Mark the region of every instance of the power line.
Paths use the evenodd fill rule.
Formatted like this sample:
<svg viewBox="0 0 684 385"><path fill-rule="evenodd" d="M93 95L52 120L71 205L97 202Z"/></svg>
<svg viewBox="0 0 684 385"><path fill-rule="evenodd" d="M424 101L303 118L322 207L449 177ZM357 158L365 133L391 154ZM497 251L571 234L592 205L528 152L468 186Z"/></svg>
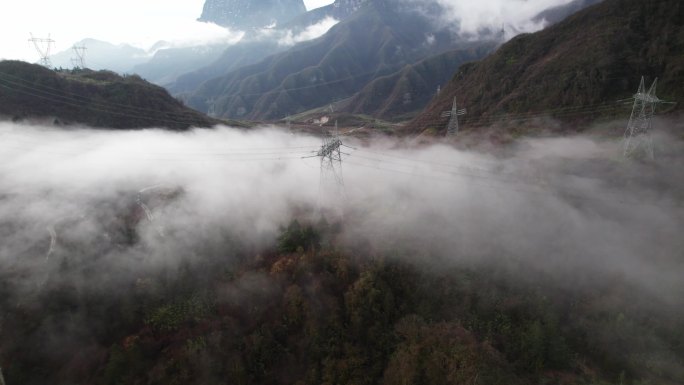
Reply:
<svg viewBox="0 0 684 385"><path fill-rule="evenodd" d="M621 107L625 107L628 103L620 102L612 102L599 104L580 106L575 106L526 112L524 113L505 113L488 116L481 116L476 119L466 119L465 123L469 125L487 125L502 121L511 121L522 122L540 119L546 117L566 117L591 114L616 110ZM424 125L430 125L432 124L441 125L445 124L445 119L441 118L419 120Z"/></svg>
<svg viewBox="0 0 684 385"><path fill-rule="evenodd" d="M11 91L53 102L74 107L83 108L93 111L119 116L157 122L162 122L186 124L191 126L205 123L198 119L185 120L175 119L167 119L159 117L152 117L144 115L134 115L130 113L125 113L99 108L85 104L80 104L83 102L71 102L62 98L51 97L24 90L13 88L1 82L6 82L6 80L0 79L0 87L7 89ZM165 111L158 111L156 112L165 115Z"/></svg>
<svg viewBox="0 0 684 385"><path fill-rule="evenodd" d="M265 153L248 153L226 154L207 154L207 156L193 156L167 157L162 154L151 153L151 154L127 152L126 153L116 152L111 153L118 155L125 154L127 160L182 162L204 162L208 161L233 162L267 161L271 160L298 159L305 155L310 154L310 152L297 151L299 152ZM83 156L87 156L89 152L77 151L59 151L39 149L23 146L0 144L0 148L12 150L18 150L23 152L30 151L38 151L45 154L56 155L67 157Z"/></svg>
<svg viewBox="0 0 684 385"><path fill-rule="evenodd" d="M337 84L348 80L352 80L364 78L371 76L378 79L395 75L402 69L400 68L390 70L390 72L385 75L380 75L378 74L385 71L375 70L360 74L345 77L325 82L319 82L313 85L297 87L286 88L284 84L290 77L292 75L297 75L300 73L294 74L290 74L280 79L281 83L276 86L280 88L269 91L254 93L241 93L240 90L243 86L241 81L238 86L233 88L238 88L235 92L222 96L222 98L239 97L262 96L286 92L313 89L321 86ZM612 33L605 33L605 34L594 36L612 36ZM260 74L254 74L247 77L249 78L257 76ZM616 23L610 23L620 27L623 25Z"/></svg>
<svg viewBox="0 0 684 385"><path fill-rule="evenodd" d="M549 115L556 112L560 109L548 110L529 112L520 114L508 113L503 113L487 116L479 115L477 118L465 119L464 124L471 125L485 125L504 120L515 120L526 121ZM435 110L428 119L423 118L418 121L423 125L431 125L443 127L447 122L444 116L437 115ZM586 110L582 112L579 111L572 113L557 114L553 116L560 117L586 114L590 114L596 112L606 112L612 109L607 107L602 111L594 111ZM613 80L628 80L628 76L601 77L602 81ZM568 71L553 75L557 77L568 74L575 74L577 71ZM616 59L625 59L629 56L626 52L616 57ZM672 81L684 78L679 75L674 77L668 77L668 80ZM464 86L462 85L451 91L455 94L461 91ZM611 32L597 36L612 36ZM678 57L682 55L671 55L668 57ZM616 27L621 26L617 23L613 23ZM578 107L569 107L573 109ZM585 106L577 106L581 108Z"/></svg>
<svg viewBox="0 0 684 385"><path fill-rule="evenodd" d="M490 124L503 119L510 119L520 121L525 121L532 120L552 114L557 117L571 116L604 112L617 108L617 104L606 104L602 110L596 109L592 109L592 106L602 106L600 105L578 106L568 107L557 109L549 109L540 111L515 114L502 114L491 116L481 116L475 120L471 119L466 119L466 124ZM345 80L363 77L377 73L379 71L367 72L369 73L344 78L329 82L320 83L310 86L295 88L283 89L286 91L313 88L323 85L330 84L334 84ZM160 111L151 110L117 103L111 103L108 105L117 105L123 108L139 111L153 111L159 113ZM269 91L271 92L248 94L233 94L230 96L254 96L263 95L274 92L281 92L282 90ZM423 124L444 124L442 119L432 119L427 121L423 120ZM178 115L175 113L164 113L171 116ZM105 104L102 108L109 107ZM24 81L22 78L15 78ZM621 79L625 77L615 77ZM42 89L41 92L47 92ZM10 76L9 74L4 74Z"/></svg>
<svg viewBox="0 0 684 385"><path fill-rule="evenodd" d="M547 190L548 185L540 179L530 180L519 177L513 179L444 170L431 169L430 171L443 175L426 174L386 167L384 164L402 167L411 167L406 163L394 162L381 159L352 155L353 158L371 160L379 163L374 165L348 160L348 164L389 172L413 176L462 185L456 178L464 178L470 180L469 185L475 185L500 191L510 191L528 194L540 194L558 196L558 192ZM300 160L304 157L286 153L281 156L260 157L264 154L256 153L247 158L232 158L218 157L202 159L194 158L166 158L155 156L143 156L135 157L127 156L126 159L138 161L184 162L203 162L212 161L233 163L234 162L276 162ZM676 205L665 206L646 202L635 202L612 197L606 198L590 197L574 194L570 191L564 190L560 193L569 198L596 202L615 203L623 205L653 206L661 208L680 209L684 206ZM86 155L88 153L78 152L57 152L25 147L14 147L0 144L4 148L12 148L22 151L37 151L63 156ZM329 154L333 154L339 150L338 144L334 142L334 136L326 140L333 145L323 146L315 156L327 157L330 162ZM513 187L511 185L534 187L534 189ZM334 197L336 202L341 202L341 197ZM337 157L332 157L335 162ZM341 166L341 155L339 163Z"/></svg>
<svg viewBox="0 0 684 385"><path fill-rule="evenodd" d="M501 178L502 175L494 172L488 172L490 175L479 174L470 172L470 173L459 171L444 169L437 169L433 168L429 171L432 171L454 176L463 177L474 179L481 179L499 182L534 185L538 185L540 181L527 178L521 175L510 174L506 175L512 178ZM410 164L380 159L361 156L352 153L353 158L369 160L403 167L410 167Z"/></svg>
<svg viewBox="0 0 684 385"><path fill-rule="evenodd" d="M172 152L166 152L162 153L158 152L150 153L154 155L189 155L212 156L234 155L247 154L271 154L273 153L263 151L272 151L277 154L282 153L282 151L297 150L302 150L298 152L310 152L303 150L308 149L312 150L320 147L318 146L311 145L309 146L297 146L275 147L220 147L224 150L220 152L180 152L176 151ZM12 139L26 145L42 145L44 142L31 141L24 138L14 138ZM137 154L140 152L122 151L116 151L120 154ZM59 144L59 142L51 142L49 146L53 147ZM104 141L97 144L106 144L106 141ZM71 140L69 144L73 143Z"/></svg>
<svg viewBox="0 0 684 385"><path fill-rule="evenodd" d="M366 77L370 75L375 75L379 72L378 70L338 79L328 82L323 82L308 86L287 88L283 83L288 79L287 77L283 78L281 84L278 85L279 89L274 89L274 90L256 93L240 93L239 87L233 87L239 89L225 96L228 97L239 97L260 96L277 93L301 90L314 88L325 85L334 84L344 81L353 79ZM620 28L623 25L616 22L610 24ZM597 36L612 36L614 33L605 33ZM397 70L383 76L391 76L397 73ZM566 73L575 73L570 71L569 71Z"/></svg>
<svg viewBox="0 0 684 385"><path fill-rule="evenodd" d="M476 181L472 181L468 185L476 184L477 186L498 191L508 191L521 193L559 197L561 195L571 199L592 202L608 203L622 205L635 206L656 207L662 209L684 209L684 205L679 204L667 205L668 206L642 201L633 201L621 199L613 196L602 198L595 195L590 197L585 195L579 195L571 191L565 190L559 192L548 190L547 185L537 184L533 186L540 188L535 190L529 189L503 187L507 184L510 184L510 181L482 177L482 179L488 179L498 184L497 186ZM376 165L372 165L351 161L347 161L348 164L371 169L419 177L463 186L462 182L450 177L442 177L431 175L420 174L403 170L399 170ZM460 178L472 179L472 176L462 174L443 172Z"/></svg>
<svg viewBox="0 0 684 385"><path fill-rule="evenodd" d="M15 88L13 89L10 87L19 87L26 92L36 92L65 101L79 103L88 103L88 105L98 108L107 108L116 107L119 114L128 112L132 113L147 112L160 113L167 116L172 119L177 116L181 118L187 118L187 113L178 113L167 111L163 111L133 106L125 104L109 102L107 103L101 103L84 96L55 88L42 85L35 86L32 82L31 85L22 84L2 77L10 77L25 82L30 83L25 80L0 71L0 81L4 82L8 86L4 87L18 92L22 91ZM131 111L120 111L122 109Z"/></svg>

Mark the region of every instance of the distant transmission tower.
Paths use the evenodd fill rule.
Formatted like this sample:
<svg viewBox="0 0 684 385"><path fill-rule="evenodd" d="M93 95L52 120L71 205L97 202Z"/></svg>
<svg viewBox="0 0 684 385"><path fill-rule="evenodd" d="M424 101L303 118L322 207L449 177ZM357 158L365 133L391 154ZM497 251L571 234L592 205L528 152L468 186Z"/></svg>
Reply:
<svg viewBox="0 0 684 385"><path fill-rule="evenodd" d="M51 39L49 33L47 38L38 38L34 37L31 32L30 36L32 37L28 41L33 43L34 46L40 56L40 64L48 68L52 68L52 64L49 57L50 56L50 52L55 41Z"/></svg>
<svg viewBox="0 0 684 385"><path fill-rule="evenodd" d="M634 96L634 103L632 113L624 137L624 156L628 158L644 154L653 161L654 157L653 141L650 132L652 125L652 119L657 105L661 103L668 103L661 101L656 95L657 77L647 92L645 86L644 77L642 77L638 91Z"/></svg>
<svg viewBox="0 0 684 385"><path fill-rule="evenodd" d="M466 109L458 109L457 104L456 97L454 97L451 111L446 111L442 112L441 117L450 117L450 119L447 128L447 135L449 136L457 134L459 131L459 126L458 117L466 115L467 111Z"/></svg>
<svg viewBox="0 0 684 385"><path fill-rule="evenodd" d="M87 48L83 45L81 46L73 46L72 49L74 53L76 56L71 59L72 63L72 64L75 68L86 69L85 58Z"/></svg>

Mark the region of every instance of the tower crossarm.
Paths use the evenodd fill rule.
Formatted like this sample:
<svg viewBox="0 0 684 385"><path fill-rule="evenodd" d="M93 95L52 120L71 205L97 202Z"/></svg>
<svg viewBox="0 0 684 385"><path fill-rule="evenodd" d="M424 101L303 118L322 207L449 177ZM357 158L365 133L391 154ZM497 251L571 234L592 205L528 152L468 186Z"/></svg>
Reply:
<svg viewBox="0 0 684 385"><path fill-rule="evenodd" d="M319 151L317 155L321 157L330 157L334 152L339 151L339 150L342 145L342 143L340 139L334 139L324 144L322 148Z"/></svg>
<svg viewBox="0 0 684 385"><path fill-rule="evenodd" d="M657 96L648 94L640 93L634 95L634 99L648 103L660 103L662 102Z"/></svg>

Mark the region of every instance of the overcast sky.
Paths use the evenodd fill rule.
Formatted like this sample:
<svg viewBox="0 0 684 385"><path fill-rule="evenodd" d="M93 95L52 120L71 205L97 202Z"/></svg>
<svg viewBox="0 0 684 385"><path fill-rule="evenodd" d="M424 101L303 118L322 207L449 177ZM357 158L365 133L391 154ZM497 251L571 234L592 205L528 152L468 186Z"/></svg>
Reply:
<svg viewBox="0 0 684 385"><path fill-rule="evenodd" d="M117 44L126 43L142 48L148 48L160 40L186 45L218 40L235 41L237 33L211 24L195 21L201 14L205 0L120 0L116 1L70 0L6 0L0 9L0 32L2 36L0 47L0 59L18 59L35 62L39 59L34 47L28 42L30 32L37 37L51 36L56 42L53 52L68 50L77 42L85 38L92 38ZM446 7L438 22L458 26L458 33L477 34L481 28L497 29L503 26L512 35L521 32L533 32L543 27L543 23L530 22L530 18L546 8L567 3L571 0L482 0L475 2L468 0L436 0ZM334 0L303 0L309 10L332 3ZM421 3L425 0L403 0Z"/></svg>
<svg viewBox="0 0 684 385"><path fill-rule="evenodd" d="M316 8L333 3L335 1L333 0L304 0L305 5L306 5L309 10Z"/></svg>
<svg viewBox="0 0 684 385"><path fill-rule="evenodd" d="M33 47L28 41L30 32L37 37L45 37L49 34L56 42L53 52L69 49L75 42L85 38L93 38L114 43L126 43L145 48L161 40L189 43L195 41L215 40L233 37L234 33L211 24L195 22L202 12L204 0L127 0L109 1L77 0L7 0L0 8L0 32L2 36L0 47L0 59L17 59L37 62L38 57ZM311 9L332 3L334 0L305 0L306 8Z"/></svg>

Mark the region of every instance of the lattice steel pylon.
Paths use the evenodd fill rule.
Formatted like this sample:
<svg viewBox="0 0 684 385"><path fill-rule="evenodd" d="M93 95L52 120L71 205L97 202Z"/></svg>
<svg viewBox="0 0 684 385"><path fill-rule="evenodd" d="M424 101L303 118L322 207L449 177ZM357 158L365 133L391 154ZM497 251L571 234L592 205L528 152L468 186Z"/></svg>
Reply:
<svg viewBox="0 0 684 385"><path fill-rule="evenodd" d="M335 122L335 128L333 132L323 137L323 143L319 151L313 157L320 157L320 174L318 204L319 211L322 207L330 208L337 208L343 211L343 208L346 197L344 187L344 181L342 173L342 157L343 153L341 148L345 146L339 136L337 122Z"/></svg>
<svg viewBox="0 0 684 385"><path fill-rule="evenodd" d="M40 56L40 64L48 68L52 68L52 64L50 58L49 58L52 47L56 40L51 39L49 33L47 38L37 38L30 34L31 37L28 41L32 43Z"/></svg>
<svg viewBox="0 0 684 385"><path fill-rule="evenodd" d="M451 111L445 111L440 115L443 117L450 117L449 122L447 128L447 136L456 135L459 131L460 127L459 126L458 117L466 115L467 111L466 108L458 110L457 104L456 97L454 97Z"/></svg>
<svg viewBox="0 0 684 385"><path fill-rule="evenodd" d="M663 102L656 96L657 78L656 78L648 91L646 91L644 77L642 77L638 91L634 96L634 103L632 113L626 130L624 136L623 151L623 155L627 158L639 156L643 154L653 161L654 158L653 141L650 132L652 125L652 120L657 105Z"/></svg>
<svg viewBox="0 0 684 385"><path fill-rule="evenodd" d="M72 64L76 67L81 69L85 69L86 68L85 59L86 51L87 49L85 45L80 45L82 46L73 46L72 49L77 57L72 58Z"/></svg>

